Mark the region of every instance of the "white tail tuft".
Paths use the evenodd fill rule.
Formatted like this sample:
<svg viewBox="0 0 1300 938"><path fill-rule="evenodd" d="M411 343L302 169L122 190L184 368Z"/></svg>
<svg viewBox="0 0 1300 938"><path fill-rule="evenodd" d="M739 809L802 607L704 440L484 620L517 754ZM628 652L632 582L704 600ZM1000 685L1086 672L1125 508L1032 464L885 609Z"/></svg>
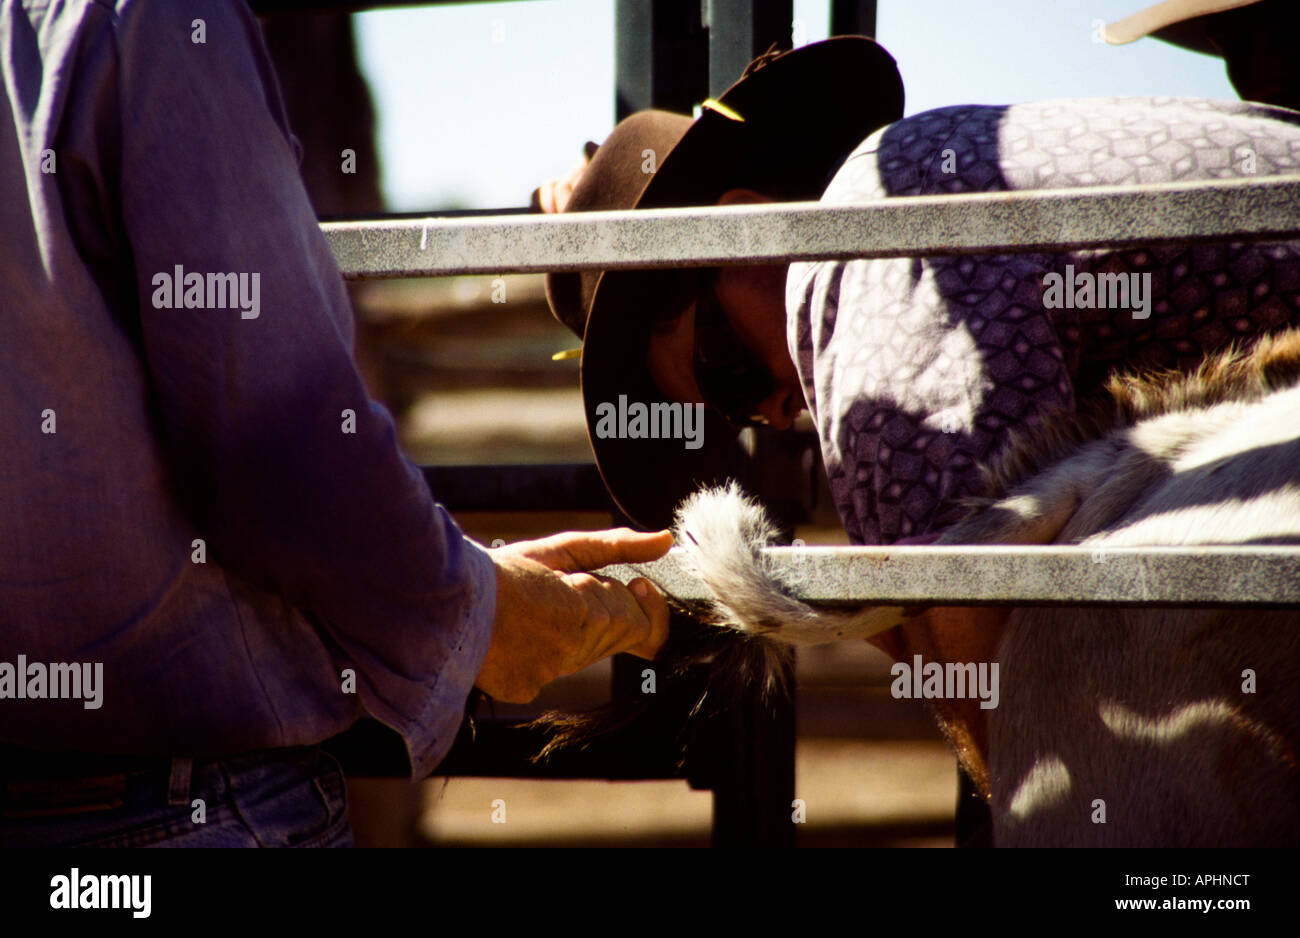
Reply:
<svg viewBox="0 0 1300 938"><path fill-rule="evenodd" d="M760 505L744 495L734 481L726 486L700 490L689 497L676 512L675 536L688 568L704 582L714 597L711 606L720 626L754 636L775 639L790 645L817 644L868 637L907 621L901 607L871 607L851 612L818 610L794 597L798 583L781 581L761 551L775 542L776 529Z"/></svg>

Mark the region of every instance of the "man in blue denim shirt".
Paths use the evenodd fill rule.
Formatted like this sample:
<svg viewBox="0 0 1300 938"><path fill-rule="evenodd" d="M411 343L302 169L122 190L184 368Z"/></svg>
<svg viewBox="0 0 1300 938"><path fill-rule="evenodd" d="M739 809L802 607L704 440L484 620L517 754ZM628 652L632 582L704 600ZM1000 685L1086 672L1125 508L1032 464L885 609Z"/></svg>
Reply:
<svg viewBox="0 0 1300 938"><path fill-rule="evenodd" d="M620 560L652 559L668 549L669 535L571 534L491 552L466 539L398 448L390 415L367 397L352 358L353 324L343 284L297 174L297 155L256 21L243 3L164 0L72 1L64 5L5 3L0 14L0 61L7 98L0 129L0 498L0 843L88 841L130 843L203 830L191 824L191 795L224 803L253 830L195 842L338 843L348 839L333 807L286 830L283 812L254 793L241 804L240 779L271 789L324 776L312 747L369 714L405 740L414 779L429 775L452 744L472 685L505 700L530 700L547 681L621 650L652 656L667 633L663 599L644 582L625 588L580 572ZM121 787L148 756L164 759L162 808ZM200 761L190 785L185 757L240 755L239 768Z"/></svg>

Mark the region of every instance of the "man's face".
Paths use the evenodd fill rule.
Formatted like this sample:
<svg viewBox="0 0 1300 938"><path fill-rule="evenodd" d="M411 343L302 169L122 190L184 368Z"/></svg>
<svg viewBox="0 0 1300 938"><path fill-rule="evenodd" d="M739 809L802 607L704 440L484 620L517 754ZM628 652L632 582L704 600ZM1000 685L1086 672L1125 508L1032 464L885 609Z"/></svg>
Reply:
<svg viewBox="0 0 1300 938"><path fill-rule="evenodd" d="M731 331L772 379L772 391L754 403L753 412L763 421L778 429L787 429L805 407L801 384L786 343L784 294L787 264L722 268L713 280L713 293ZM672 400L690 403L706 401L695 374L695 332L698 300L679 317L658 327L651 335L647 355L650 372L660 390Z"/></svg>

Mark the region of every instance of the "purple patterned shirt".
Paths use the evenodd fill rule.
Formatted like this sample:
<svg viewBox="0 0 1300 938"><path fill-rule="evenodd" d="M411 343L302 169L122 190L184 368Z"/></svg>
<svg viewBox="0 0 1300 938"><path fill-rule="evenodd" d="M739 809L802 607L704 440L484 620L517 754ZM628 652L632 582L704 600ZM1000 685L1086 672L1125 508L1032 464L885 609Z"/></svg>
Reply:
<svg viewBox="0 0 1300 938"><path fill-rule="evenodd" d="M1297 323L1300 306L1300 241L932 258L862 259L791 264L787 283L788 339L819 434L834 501L853 543L886 544L938 532L965 514L957 499L979 491L979 466L1005 442L1008 431L1053 408L1070 408L1098 391L1110 370L1134 367L1188 367L1228 342ZM1005 107L957 105L902 119L872 135L850 154L821 200L839 204L910 195L1065 188L1300 173L1300 113L1256 104L1188 99L1154 98L1054 101Z"/></svg>

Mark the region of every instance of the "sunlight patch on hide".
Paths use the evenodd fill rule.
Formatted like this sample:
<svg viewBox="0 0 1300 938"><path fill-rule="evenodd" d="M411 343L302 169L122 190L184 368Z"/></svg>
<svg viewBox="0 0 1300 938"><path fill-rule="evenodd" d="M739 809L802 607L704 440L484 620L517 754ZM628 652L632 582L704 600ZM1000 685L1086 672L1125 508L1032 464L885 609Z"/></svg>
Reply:
<svg viewBox="0 0 1300 938"><path fill-rule="evenodd" d="M1216 503L1185 506L1149 515L1088 542L1115 547L1166 545L1172 546L1205 544L1228 545L1242 542L1259 543L1297 543L1295 507L1299 486L1285 485L1245 500L1232 496Z"/></svg>
<svg viewBox="0 0 1300 938"><path fill-rule="evenodd" d="M1103 702L1098 706L1101 720L1111 732L1120 737L1163 744L1174 742L1197 728L1236 724L1237 715L1234 709L1223 700L1206 700L1186 705L1163 717L1145 717L1113 701Z"/></svg>
<svg viewBox="0 0 1300 938"><path fill-rule="evenodd" d="M1031 769L1016 791L1010 803L1010 814L1019 819L1025 819L1035 811L1049 808L1063 800L1069 792L1072 784L1070 775L1065 763L1054 755L1039 760Z"/></svg>

